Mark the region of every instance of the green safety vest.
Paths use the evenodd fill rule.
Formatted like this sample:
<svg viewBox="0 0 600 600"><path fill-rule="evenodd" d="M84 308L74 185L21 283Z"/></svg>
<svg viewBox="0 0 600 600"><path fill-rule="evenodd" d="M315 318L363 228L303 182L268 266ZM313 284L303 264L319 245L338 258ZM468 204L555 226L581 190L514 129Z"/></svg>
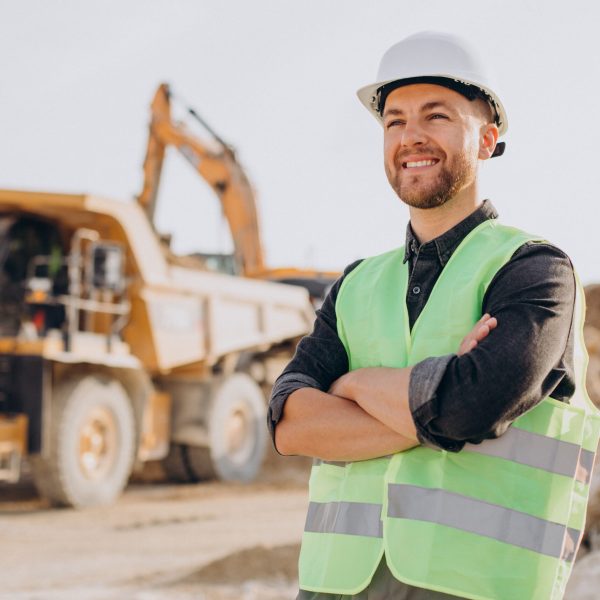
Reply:
<svg viewBox="0 0 600 600"><path fill-rule="evenodd" d="M310 499L299 565L300 588L312 591L355 595L368 585L384 553L390 570L397 579L408 584L473 599L523 600L562 598L584 525L590 478L600 430L600 417L585 391L587 355L583 341L584 296L578 281L574 319L576 391L569 404L548 397L516 420L502 437L466 446L457 454L421 446L387 457L350 463L314 461L309 485ZM347 350L350 370L368 367L408 367L428 357L456 353L463 338L481 317L483 296L494 276L522 244L537 238L489 220L476 227L458 247L446 265L411 333L405 301L409 275L403 248L363 261L343 281L336 303L338 334Z"/></svg>

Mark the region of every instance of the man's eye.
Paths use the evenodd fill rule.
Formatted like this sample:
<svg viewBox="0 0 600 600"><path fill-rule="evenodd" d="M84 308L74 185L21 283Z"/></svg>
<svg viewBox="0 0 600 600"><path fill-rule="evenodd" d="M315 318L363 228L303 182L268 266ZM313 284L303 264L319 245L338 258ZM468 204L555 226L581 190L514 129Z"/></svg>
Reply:
<svg viewBox="0 0 600 600"><path fill-rule="evenodd" d="M390 121L386 124L386 128L389 129L389 128L401 125L405 124L404 123L404 121L397 119L395 120Z"/></svg>
<svg viewBox="0 0 600 600"><path fill-rule="evenodd" d="M448 119L448 116L444 114L440 113L435 113L429 116L430 119Z"/></svg>

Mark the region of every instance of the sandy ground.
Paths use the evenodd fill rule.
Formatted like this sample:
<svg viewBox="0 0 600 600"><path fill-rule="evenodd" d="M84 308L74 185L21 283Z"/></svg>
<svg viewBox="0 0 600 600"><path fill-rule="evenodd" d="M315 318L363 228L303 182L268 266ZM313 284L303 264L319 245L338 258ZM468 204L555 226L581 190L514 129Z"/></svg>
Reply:
<svg viewBox="0 0 600 600"><path fill-rule="evenodd" d="M258 481L248 486L212 482L194 485L174 485L161 482L155 469L130 486L114 506L77 511L68 509L53 509L37 496L31 481L27 478L17 486L0 485L0 600L235 600L284 600L294 598L297 590L296 566L307 501L306 480L308 473L308 462L271 456ZM585 556L576 563L565 600L598 600L600 596L600 550Z"/></svg>
<svg viewBox="0 0 600 600"><path fill-rule="evenodd" d="M208 483L193 485L174 485L155 482L133 482L114 506L82 510L54 509L38 498L31 482L27 479L17 486L0 485L0 600L64 600L157 600L161 599L274 600L293 598L297 589L296 566L307 501L306 480L309 465L301 459L295 462L274 459L257 482L251 485Z"/></svg>

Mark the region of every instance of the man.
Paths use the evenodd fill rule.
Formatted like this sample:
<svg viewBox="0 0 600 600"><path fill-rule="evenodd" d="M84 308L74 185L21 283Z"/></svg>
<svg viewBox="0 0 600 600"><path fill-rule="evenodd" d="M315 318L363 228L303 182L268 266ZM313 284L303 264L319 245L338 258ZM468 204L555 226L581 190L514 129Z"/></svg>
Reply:
<svg viewBox="0 0 600 600"><path fill-rule="evenodd" d="M508 129L505 110L470 49L454 37L424 32L397 43L383 56L377 83L359 90L359 98L383 125L385 170L391 186L411 212L405 247L349 265L318 313L313 333L300 342L295 356L274 387L268 418L278 452L316 457L310 483L310 501L300 559L300 599L353 598L358 599L495 598L506 599L561 598L583 528L589 483L600 420L585 391L585 349L582 343L583 314L581 292L568 257L554 246L525 232L498 224L492 203L478 199L477 172L479 162L502 154L505 146L497 141Z"/></svg>

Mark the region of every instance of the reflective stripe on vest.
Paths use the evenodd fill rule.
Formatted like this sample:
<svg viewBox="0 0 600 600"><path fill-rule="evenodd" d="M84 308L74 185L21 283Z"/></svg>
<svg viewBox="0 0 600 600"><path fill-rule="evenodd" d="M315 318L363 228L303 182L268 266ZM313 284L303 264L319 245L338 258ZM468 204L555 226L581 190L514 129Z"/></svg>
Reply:
<svg viewBox="0 0 600 600"><path fill-rule="evenodd" d="M492 504L441 489L433 489L409 485L390 484L388 491L388 516L392 517L432 522L483 536L553 557L572 560L574 555L567 541L578 540L580 532L560 524L545 520L501 506ZM432 512L432 506L444 506L444 511Z"/></svg>
<svg viewBox="0 0 600 600"><path fill-rule="evenodd" d="M570 405L548 398L517 419L502 437L479 444L468 444L457 454L420 447L388 457L360 462L315 461L311 475L309 509L300 560L300 587L307 590L343 594L356 594L368 584L384 552L391 571L399 579L413 585L469 598L525 600L562 597L583 527L591 471L600 428L600 420L583 386L587 358L582 341L583 314L580 283L574 330L579 333L574 352L577 388ZM424 308L410 331L405 303L409 272L401 249L362 262L344 280L336 304L339 337L345 345L351 369L377 366L406 367L429 357L455 353L462 339L480 317L482 301L490 281L520 246L534 237L489 221L474 229L462 242L444 268Z"/></svg>
<svg viewBox="0 0 600 600"><path fill-rule="evenodd" d="M488 444L465 444L463 451L476 453L489 456L494 456L558 474L572 476L582 483L586 484L590 483L594 462L595 452L583 448L576 444L533 433L513 426L492 445ZM315 459L313 465L326 464L343 468L350 463L342 461L330 461Z"/></svg>
<svg viewBox="0 0 600 600"><path fill-rule="evenodd" d="M334 533L350 535L358 535L381 538L383 534L381 515L382 504L351 502L332 502L326 503L310 502L304 531L320 533Z"/></svg>
<svg viewBox="0 0 600 600"><path fill-rule="evenodd" d="M515 427L512 427L493 444L466 444L463 451L502 458L543 470L553 473L574 477L585 484L589 482L593 465L595 453L588 451L573 443L562 441Z"/></svg>

